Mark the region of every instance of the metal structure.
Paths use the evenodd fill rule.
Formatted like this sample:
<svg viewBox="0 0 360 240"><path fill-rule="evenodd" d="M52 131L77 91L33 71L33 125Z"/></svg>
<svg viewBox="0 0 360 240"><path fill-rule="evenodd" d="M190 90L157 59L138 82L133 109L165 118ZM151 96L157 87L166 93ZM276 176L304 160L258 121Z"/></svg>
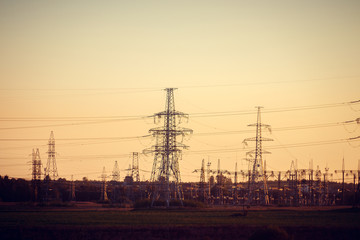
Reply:
<svg viewBox="0 0 360 240"><path fill-rule="evenodd" d="M132 171L131 175L133 179L133 181L138 182L140 182L139 167L139 153L137 152L133 152L132 157Z"/></svg>
<svg viewBox="0 0 360 240"><path fill-rule="evenodd" d="M264 166L263 162L262 155L270 153L271 152L264 151L262 147L262 141L273 141L273 139L267 138L262 137L262 129L266 128L270 129L270 125L265 124L261 123L261 108L259 105L257 115L257 123L248 125L248 126L252 126L256 127L256 137L244 139L244 143L247 143L247 141L255 141L256 145L255 150L247 152L247 156L250 156L250 163L252 163L252 168L251 175L248 180L250 180L249 185L248 204L250 205L255 203L257 198L255 194L257 190L259 193L259 199L261 204L265 205L269 205L269 198L266 177L264 170ZM261 198L260 188L261 188L259 183L262 183L263 196Z"/></svg>
<svg viewBox="0 0 360 240"><path fill-rule="evenodd" d="M42 173L41 168L42 170L42 165L40 155L38 147L35 151L35 149L32 150L32 179L33 195L33 199L34 201L38 201L40 198L39 199L39 194L42 177Z"/></svg>
<svg viewBox="0 0 360 240"><path fill-rule="evenodd" d="M101 177L102 181L101 182L101 192L100 201L108 201L107 190L107 185L106 180L107 176L106 174L105 167L103 167L103 171Z"/></svg>
<svg viewBox="0 0 360 240"><path fill-rule="evenodd" d="M360 176L359 178L360 170L360 161L359 159L358 166L358 170L346 170L345 167L345 161L343 156L342 166L342 170L335 170L335 174L342 173L342 188L341 193L342 191L341 201L342 205L343 205L347 204L345 202L345 177L347 177L350 175L354 176L353 177L353 182L354 188L353 190L355 194L357 190L356 187L356 178L358 178L358 186L359 184ZM355 197L354 200L355 202ZM359 186L358 187L359 189Z"/></svg>
<svg viewBox="0 0 360 240"><path fill-rule="evenodd" d="M200 182L200 195L201 201L206 201L204 200L208 197L206 197L206 189L205 172L205 161L203 158L201 167Z"/></svg>
<svg viewBox="0 0 360 240"><path fill-rule="evenodd" d="M112 173L112 181L116 181L116 182L120 181L120 171L118 166L118 162L116 160L115 162Z"/></svg>
<svg viewBox="0 0 360 240"><path fill-rule="evenodd" d="M32 155L32 180L35 181L41 180L42 173L41 168L42 170L42 165L39 150L37 147L36 152L33 148Z"/></svg>
<svg viewBox="0 0 360 240"><path fill-rule="evenodd" d="M45 177L49 177L52 180L56 180L57 177L58 179L58 174L56 162L55 142L53 130L51 131L50 136L48 143L48 153L47 151L48 157L47 162L45 170Z"/></svg>
<svg viewBox="0 0 360 240"><path fill-rule="evenodd" d="M210 168L211 164L210 160L208 159L207 167L207 171L208 187L208 195L207 193L208 202L210 202L211 192L211 175L210 175L212 171L211 170Z"/></svg>
<svg viewBox="0 0 360 240"><path fill-rule="evenodd" d="M234 180L233 195L234 204L236 204L238 200L237 183L238 185L238 172L237 161L235 164Z"/></svg>
<svg viewBox="0 0 360 240"><path fill-rule="evenodd" d="M156 139L156 144L151 148L143 152L154 152L154 159L151 176L152 188L152 201L151 206L154 206L154 200L165 200L165 207L169 207L171 198L170 184L174 183L174 199L179 199L182 205L183 195L182 190L180 185L181 181L179 165L179 159L181 159L182 150L188 147L182 143L183 138L181 141L177 141L177 137L183 137L188 134L192 134L192 130L179 127L182 118L188 118L188 115L175 110L174 93L175 88L166 88L165 90L167 95L166 102L165 111L154 114L155 121L163 119L163 126L161 127L150 129L149 131Z"/></svg>

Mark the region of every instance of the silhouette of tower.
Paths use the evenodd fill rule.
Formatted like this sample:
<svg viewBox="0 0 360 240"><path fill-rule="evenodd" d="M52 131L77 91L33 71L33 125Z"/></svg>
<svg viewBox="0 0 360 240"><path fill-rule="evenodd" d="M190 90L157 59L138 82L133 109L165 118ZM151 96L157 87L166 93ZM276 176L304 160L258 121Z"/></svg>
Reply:
<svg viewBox="0 0 360 240"><path fill-rule="evenodd" d="M179 199L182 205L183 195L182 190L180 185L181 181L179 165L179 160L181 157L182 149L186 149L187 146L177 141L177 137L192 133L192 130L178 127L177 124L181 122L181 119L189 116L181 112L175 111L174 94L174 87L165 89L167 95L166 102L165 111L154 114L155 120L163 119L163 127L153 128L148 131L156 138L156 144L151 148L143 152L154 152L154 159L151 177L152 187L152 201L151 206L153 206L155 200L164 200L167 208L171 200L170 185L173 180L175 192L174 196Z"/></svg>
<svg viewBox="0 0 360 240"><path fill-rule="evenodd" d="M56 156L55 147L55 141L53 131L51 131L50 137L48 143L48 157L46 166L45 171L45 176L47 176L51 179L55 181L58 176L56 161L56 159L55 154Z"/></svg>
<svg viewBox="0 0 360 240"><path fill-rule="evenodd" d="M101 195L100 200L103 201L108 201L107 191L107 187L106 180L107 176L106 174L105 167L103 167L103 171L101 177L102 181L101 182Z"/></svg>
<svg viewBox="0 0 360 240"><path fill-rule="evenodd" d="M205 161L203 158L201 167L200 182L200 199L201 201L205 201L206 197L206 190L205 173Z"/></svg>
<svg viewBox="0 0 360 240"><path fill-rule="evenodd" d="M247 155L250 156L250 163L252 163L252 169L250 178L250 182L248 198L248 204L253 204L256 199L255 193L258 189L260 195L260 187L263 191L263 196L261 199L261 204L268 205L269 201L268 191L265 172L264 171L264 166L263 162L262 155L270 153L262 149L262 141L273 141L273 139L267 138L262 137L262 128L266 128L270 129L270 125L264 124L261 123L261 107L257 107L258 110L257 115L257 123L248 125L248 126L252 126L256 127L256 137L244 139L244 144L248 141L255 141L256 145L255 150L247 152ZM260 186L260 182L262 183L262 187Z"/></svg>
<svg viewBox="0 0 360 240"><path fill-rule="evenodd" d="M238 176L237 163L236 161L235 166L234 179L234 183L233 196L234 204L236 204L238 199L237 188Z"/></svg>
<svg viewBox="0 0 360 240"><path fill-rule="evenodd" d="M41 168L42 170L42 165L40 157L39 149L37 147L36 152L33 148L32 153L32 178L33 196L33 200L36 201L40 200L39 194L42 175Z"/></svg>
<svg viewBox="0 0 360 240"><path fill-rule="evenodd" d="M138 182L140 182L139 169L139 153L137 152L133 152L132 165L132 175L133 181Z"/></svg>
<svg viewBox="0 0 360 240"><path fill-rule="evenodd" d="M208 185L208 202L210 202L211 194L211 175L210 175L212 171L210 168L211 164L210 160L208 159L207 167L207 171Z"/></svg>
<svg viewBox="0 0 360 240"><path fill-rule="evenodd" d="M70 201L74 201L76 200L75 191L75 184L73 180L73 175L71 176L70 191Z"/></svg>
<svg viewBox="0 0 360 240"><path fill-rule="evenodd" d="M116 160L115 162L112 173L112 181L118 181L116 182L120 181L120 171L118 166L118 162Z"/></svg>

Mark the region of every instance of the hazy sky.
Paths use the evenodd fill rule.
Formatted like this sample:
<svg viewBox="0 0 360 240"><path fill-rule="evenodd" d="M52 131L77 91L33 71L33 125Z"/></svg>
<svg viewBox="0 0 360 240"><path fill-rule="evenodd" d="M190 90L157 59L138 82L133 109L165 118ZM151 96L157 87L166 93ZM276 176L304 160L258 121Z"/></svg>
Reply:
<svg viewBox="0 0 360 240"><path fill-rule="evenodd" d="M31 179L30 163L32 148L39 148L43 164L46 164L47 140L52 130L56 139L57 162L59 175L69 179L72 174L79 179L85 176L91 179L99 179L103 165L110 174L116 160L122 170L121 179L127 174L125 170L131 162L131 152L140 152L155 143L151 138L128 138L148 135L148 130L156 126L151 118L141 118L165 110L165 87L176 87L175 95L176 109L190 114L189 122L182 126L194 129L194 135L183 142L190 146L179 163L183 181L199 181L199 175L191 172L201 166L201 159L211 160L212 168L217 168L217 159L221 159L221 168L233 171L237 161L239 170L248 170L248 163L242 159L254 145L244 148L242 139L255 136L255 129L246 125L256 122L256 106L263 106L262 122L272 125L272 134L264 131L264 136L275 139L263 145L273 153L266 156L268 170L288 170L292 160L297 159L299 168L308 168L310 159L323 171L327 165L331 172L340 168L344 156L346 169L357 169L360 156L360 141L345 141L360 135L359 123L342 123L360 118L360 103L347 104L360 99L360 1L349 1L154 1L141 1L0 1L0 174ZM149 179L153 157L140 155L141 178ZM302 106L315 106L307 110Z"/></svg>

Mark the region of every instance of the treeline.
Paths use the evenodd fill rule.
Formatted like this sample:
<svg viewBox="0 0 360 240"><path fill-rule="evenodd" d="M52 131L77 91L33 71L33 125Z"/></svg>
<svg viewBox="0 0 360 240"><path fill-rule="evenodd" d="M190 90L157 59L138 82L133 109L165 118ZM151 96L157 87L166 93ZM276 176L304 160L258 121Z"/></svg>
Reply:
<svg viewBox="0 0 360 240"><path fill-rule="evenodd" d="M81 201L103 202L116 204L120 206L132 206L139 201L150 199L152 191L150 182L134 182L131 176L127 176L122 182L112 181L106 183L105 194L103 182L89 180L85 177L80 181L69 181L63 178L60 178L54 181L47 178L37 181L31 181L0 176L0 201L5 202L58 202ZM281 181L268 181L270 205L293 206L326 205L360 205L360 190L358 185L350 184L344 184L333 182L326 183L326 188L318 182L311 183L306 180L295 183L291 180ZM196 201L212 205L241 205L247 203L248 187L248 183L238 183L235 187L230 178L223 177L211 178L210 182L202 183L197 182L189 183L182 183L183 194L184 200ZM257 191L258 199L261 200L261 195L262 191ZM171 183L171 192L174 193L174 187ZM260 201L256 204L262 204Z"/></svg>
<svg viewBox="0 0 360 240"><path fill-rule="evenodd" d="M24 179L18 179L10 178L7 176L4 177L0 176L0 201L9 202L24 202L29 201L31 200L32 192L31 190L29 181L28 181Z"/></svg>
<svg viewBox="0 0 360 240"><path fill-rule="evenodd" d="M29 181L21 178L17 179L6 176L0 176L0 202L25 202L32 201L36 202L57 201L65 202L70 201L96 201L120 203L126 203L130 204L136 200L145 198L148 192L147 183L140 183L136 185L131 181L123 182L116 182L112 181L106 183L107 187L106 191L107 195L107 200L102 199L102 182L89 180L84 177L82 181L68 181L62 177L54 181L53 181L48 178L40 181Z"/></svg>

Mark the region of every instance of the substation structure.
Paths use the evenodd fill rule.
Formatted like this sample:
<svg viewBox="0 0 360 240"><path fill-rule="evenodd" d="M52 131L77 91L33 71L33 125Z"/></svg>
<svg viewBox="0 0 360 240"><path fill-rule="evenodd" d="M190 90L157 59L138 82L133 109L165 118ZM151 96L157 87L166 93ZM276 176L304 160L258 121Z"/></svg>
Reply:
<svg viewBox="0 0 360 240"><path fill-rule="evenodd" d="M217 170L205 169L204 159L200 168L193 171L200 172L200 182L191 184L186 190L191 199L201 201L207 204L216 205L266 205L289 206L320 206L343 205L354 205L359 206L360 202L360 159L358 170L336 170L331 174L328 167L322 172L319 168L313 169L313 164L311 160L308 169L298 169L296 166L296 161L292 161L289 170L285 171L267 171L265 167L260 171L254 173L267 181L267 194L265 195L263 187L261 183L258 188L251 188L253 175L254 175L253 169L246 171L243 170L237 171L237 163L234 172L220 169L220 163ZM342 181L332 181L334 177L341 177ZM267 195L268 203L264 201ZM208 181L205 181L206 177L206 172Z"/></svg>
<svg viewBox="0 0 360 240"><path fill-rule="evenodd" d="M183 142L185 136L193 133L191 129L180 127L182 120L188 119L188 115L175 110L174 88L167 88L165 110L153 115L155 123L161 126L148 130L155 139L155 143L151 148L143 150L143 154L154 154L154 158L151 173L150 181L141 181L139 173L139 152L132 152L132 163L129 167L127 176L121 182L120 171L116 160L111 175L107 175L104 166L100 181L75 181L67 181L58 177L56 158L54 133L51 132L48 144L47 163L43 173L39 149L32 149L32 201L49 201L53 200L74 201L97 201L118 203L129 207L140 200L150 200L152 207L162 206L167 208L172 205L183 206L183 200L189 200L201 202L207 205L267 205L290 206L360 205L360 162L357 170L345 170L345 160L343 159L342 169L331 173L327 167L323 172L317 167L314 171L312 159L308 169L298 169L296 160L291 162L289 170L285 171L267 171L263 155L271 153L263 149L263 142L273 140L262 136L263 129L271 130L270 126L261 122L261 107L257 107L257 122L248 126L255 127L256 131L255 137L244 139L243 143L255 142L254 149L246 153L246 159L249 164L248 170L238 170L235 162L235 172L220 168L220 158L217 163L217 169L211 169L211 162L202 160L200 168L193 171L200 174L200 181L181 183L181 178L179 164L183 150L188 148ZM333 177L338 177L334 182Z"/></svg>

